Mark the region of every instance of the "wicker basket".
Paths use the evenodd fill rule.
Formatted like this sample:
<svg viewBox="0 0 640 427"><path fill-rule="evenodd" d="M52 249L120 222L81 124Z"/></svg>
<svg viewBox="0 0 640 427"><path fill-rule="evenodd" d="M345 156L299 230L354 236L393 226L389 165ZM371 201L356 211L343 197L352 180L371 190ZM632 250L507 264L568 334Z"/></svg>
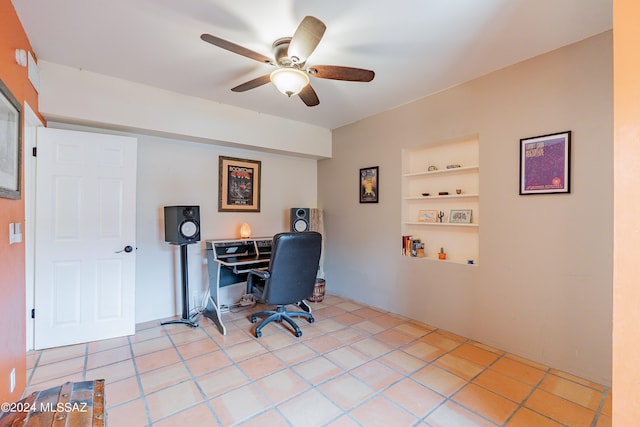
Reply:
<svg viewBox="0 0 640 427"><path fill-rule="evenodd" d="M314 286L313 294L307 298L309 300L307 301L316 302L314 303L322 302L324 298L325 292L326 281L323 279L316 279L316 282Z"/></svg>

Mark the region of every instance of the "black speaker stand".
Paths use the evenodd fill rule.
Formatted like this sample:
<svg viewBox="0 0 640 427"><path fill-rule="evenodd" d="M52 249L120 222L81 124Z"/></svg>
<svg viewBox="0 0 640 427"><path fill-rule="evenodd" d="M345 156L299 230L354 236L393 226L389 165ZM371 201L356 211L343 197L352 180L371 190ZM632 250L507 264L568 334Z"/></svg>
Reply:
<svg viewBox="0 0 640 427"><path fill-rule="evenodd" d="M181 258L181 271L182 293L182 318L163 322L160 325L173 324L185 324L194 327L199 327L198 323L192 320L189 314L189 305L188 278L187 255L187 244L180 244Z"/></svg>

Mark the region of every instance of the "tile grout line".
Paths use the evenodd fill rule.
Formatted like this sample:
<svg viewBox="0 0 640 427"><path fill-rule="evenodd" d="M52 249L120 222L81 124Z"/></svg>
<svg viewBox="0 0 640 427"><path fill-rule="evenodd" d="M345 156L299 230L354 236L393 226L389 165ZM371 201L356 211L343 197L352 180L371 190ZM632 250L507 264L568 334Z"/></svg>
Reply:
<svg viewBox="0 0 640 427"><path fill-rule="evenodd" d="M437 391L425 385L429 389L438 394L444 397L444 400L429 411L422 419L423 422L428 422L427 418L434 414L438 409L446 405L446 403L450 402L472 413L493 424L497 424L483 415L470 408L469 408L454 400L453 397L459 393L463 389L472 383L472 381L483 373L499 360L504 357L505 353L499 355L493 362L486 366L477 374L468 380L459 376L440 366L434 365L435 362L440 359L449 354L463 345L473 341L467 338L465 341L460 342L460 344L429 362L429 366L433 366L459 378L465 381L465 384L455 390L448 396L443 395ZM441 329L437 328L436 331Z"/></svg>
<svg viewBox="0 0 640 427"><path fill-rule="evenodd" d="M231 347L251 342L256 342L267 352L249 357L239 362L229 355L223 346L217 343L207 330L205 330L206 335L213 341L231 362L230 366L233 366L241 372L247 379L248 383L229 389L214 398L219 397L237 390L240 388L249 384L254 386L263 397L269 402L270 406L253 414L245 419L238 421L241 422L245 422L250 420L267 412L272 409L276 410L289 425L293 427L286 417L282 413L278 407L278 404L275 403L256 385L254 380L250 378L238 364L261 356L264 354L270 354L286 366L285 368L268 374L270 375L290 369L290 365L280 358L272 353L274 352L266 347L253 336L249 335L249 340L234 344ZM290 397L288 400L298 396L307 391L307 390ZM230 319L230 323L236 326L236 319ZM284 347L285 348L296 343L293 343ZM307 346L311 351L315 351ZM304 381L304 377L300 379ZM297 372L294 373L299 376ZM238 329L242 331L239 327Z"/></svg>
<svg viewBox="0 0 640 427"><path fill-rule="evenodd" d="M43 352L42 350L38 350L38 355L35 362L32 367L31 372L29 376L30 377L26 379L25 389L21 398L25 398L24 393L26 392L27 388L31 386L31 382L35 373L36 369L39 365L40 360L42 356Z"/></svg>
<svg viewBox="0 0 640 427"><path fill-rule="evenodd" d="M135 376L139 391L142 402L145 410L145 414L150 427L152 425L152 421L148 404L141 381L140 374L138 370L137 365L135 358L135 353L133 349L133 344L131 341L130 335L127 339Z"/></svg>
<svg viewBox="0 0 640 427"><path fill-rule="evenodd" d="M596 414L591 424L591 427L596 427L598 422L601 415L602 410L607 398L610 391L610 388L605 388L605 389L602 393L602 394L599 405L596 411Z"/></svg>
<svg viewBox="0 0 640 427"><path fill-rule="evenodd" d="M532 387L530 391L522 400L518 405L516 409L507 419L503 425L506 425L520 409L525 408L547 419L551 420L555 422L560 423L560 421L552 418L546 415L525 406L525 404L535 392L548 376L550 373L550 368L547 368L542 376L538 382Z"/></svg>
<svg viewBox="0 0 640 427"><path fill-rule="evenodd" d="M364 353L356 348L352 348L353 344L369 338L364 338L353 343L347 344L339 348L347 347L367 358L367 361L355 367L343 371L343 373L348 375L361 383L373 388L354 375L352 371L373 361L380 363L400 375L400 378L381 389L374 389L372 395L361 401L358 404L347 410L342 410L342 413L335 417L334 420L339 418L343 415L348 415L350 419L360 424L351 416L351 412L355 409L364 405L377 397L381 397L397 408L416 418L416 423L419 423L423 417L418 416L385 395L384 392L396 384L407 378L411 379L411 376L415 371L410 374L405 374L379 360L382 357L398 350L403 352L409 355L409 353L404 352L401 347L418 341L422 338L434 332L434 329L425 334L414 338L400 345L393 347L388 351L379 355L374 358ZM399 325L397 325L382 330L378 333L381 333L392 329ZM352 325L347 325L344 329L349 328L358 331L360 330L356 328L352 328ZM370 338L374 339L379 342L386 344L372 335ZM425 365L419 369L422 369L431 363L425 361ZM332 401L330 397L318 390L322 394L328 399ZM320 384L321 385L333 379L331 378ZM369 321L363 317L363 321ZM407 320L405 323L409 323Z"/></svg>
<svg viewBox="0 0 640 427"><path fill-rule="evenodd" d="M273 403L274 408L280 413L287 422L291 425L291 423L285 415L280 411L279 406L293 400L299 396L312 390L314 390L319 393L330 402L333 404L333 400L318 388L320 386L338 377L331 377L317 384L315 384L303 377L295 370L295 366L299 365L305 362L305 360L293 365L287 363L278 356L273 355L286 366L297 376L309 386L309 388L301 392L288 397L287 399L277 404ZM353 375L348 371L342 368L326 357L326 352L320 352L305 342L319 337L330 336L330 334L326 332L322 332L321 334L313 336L308 340L301 340L296 342L303 345L315 354L314 359L320 357L338 368L342 370L342 374ZM336 405L336 406L340 411L340 413L330 420L328 422L334 421L344 415L349 417L349 419L355 421L347 411ZM339 349L349 347L350 349L352 344L347 344L341 341L341 345L331 350L332 351ZM368 362L374 360L356 349L352 349L368 358ZM345 325L345 327L339 329L354 329L349 325ZM260 388L256 386L260 393L264 395L264 393ZM265 347L268 352L273 353L272 351ZM271 402L273 402L266 395L265 397ZM362 318L363 322L368 319ZM294 345L297 343L295 342L289 345ZM370 397L375 397L375 393ZM255 417L260 414L254 414ZM251 383L255 385L254 381ZM265 412L264 410L259 413ZM278 333L282 333L280 330ZM366 399L367 402L370 399Z"/></svg>
<svg viewBox="0 0 640 427"><path fill-rule="evenodd" d="M286 366L286 368L269 374L268 376L281 371L288 370L308 384L311 388L295 394L278 403L273 402L273 400L266 395L262 389L255 384L255 381L249 378L250 384L254 385L261 395L266 398L271 405L271 407L258 412L239 422L245 422L262 414L273 408L291 427L295 427L280 409L279 406L300 396L310 390L315 388L315 386L309 382L296 371L292 368L297 365L291 365L276 355L271 350L266 347L254 336L249 336L259 344L270 354ZM300 340L283 347L284 348L297 344L301 344L314 353L316 358L322 355L306 344L304 341ZM244 375L248 377L236 361L227 355L233 363ZM259 355L243 360L243 362L261 356ZM236 326L236 319L232 319L232 323ZM234 390L229 390L223 394L225 394ZM281 334L281 331L276 332Z"/></svg>
<svg viewBox="0 0 640 427"><path fill-rule="evenodd" d="M224 427L218 415L212 405L210 400L206 394L199 383L196 376L193 373L187 364L186 361L180 352L178 348L171 335L167 334L175 350L183 365L189 374L192 380L203 398L206 405L211 413L214 417L216 421L219 426ZM209 340L215 344L221 351L222 347L216 342L213 339L206 328L201 329L207 338ZM184 411L189 408L184 408L180 412ZM176 414L172 414L166 417L168 418L171 416ZM195 405L188 407L192 409Z"/></svg>
<svg viewBox="0 0 640 427"><path fill-rule="evenodd" d="M82 377L86 382L86 377L88 361L89 357L89 343L85 343L84 365L83 367Z"/></svg>

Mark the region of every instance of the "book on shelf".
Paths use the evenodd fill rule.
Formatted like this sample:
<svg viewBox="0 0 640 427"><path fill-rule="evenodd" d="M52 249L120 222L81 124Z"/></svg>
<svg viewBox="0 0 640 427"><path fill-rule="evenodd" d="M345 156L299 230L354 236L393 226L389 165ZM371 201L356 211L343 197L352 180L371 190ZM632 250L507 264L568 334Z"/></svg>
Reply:
<svg viewBox="0 0 640 427"><path fill-rule="evenodd" d="M410 235L403 235L402 238L402 255L412 257L424 256L424 245L419 238L415 238Z"/></svg>
<svg viewBox="0 0 640 427"><path fill-rule="evenodd" d="M409 242L413 239L411 235L405 235L403 236L402 237L402 255L405 256L409 256L410 252L410 246Z"/></svg>

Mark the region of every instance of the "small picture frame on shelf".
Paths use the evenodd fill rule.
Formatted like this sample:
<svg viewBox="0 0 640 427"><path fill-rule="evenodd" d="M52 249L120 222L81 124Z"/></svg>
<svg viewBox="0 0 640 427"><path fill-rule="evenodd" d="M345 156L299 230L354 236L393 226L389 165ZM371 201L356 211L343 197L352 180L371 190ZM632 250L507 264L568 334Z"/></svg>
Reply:
<svg viewBox="0 0 640 427"><path fill-rule="evenodd" d="M437 210L420 210L418 214L418 222L433 223L439 222L438 221L438 215L439 211Z"/></svg>
<svg viewBox="0 0 640 427"><path fill-rule="evenodd" d="M451 210L449 217L449 223L466 224L470 224L472 216L472 210Z"/></svg>

